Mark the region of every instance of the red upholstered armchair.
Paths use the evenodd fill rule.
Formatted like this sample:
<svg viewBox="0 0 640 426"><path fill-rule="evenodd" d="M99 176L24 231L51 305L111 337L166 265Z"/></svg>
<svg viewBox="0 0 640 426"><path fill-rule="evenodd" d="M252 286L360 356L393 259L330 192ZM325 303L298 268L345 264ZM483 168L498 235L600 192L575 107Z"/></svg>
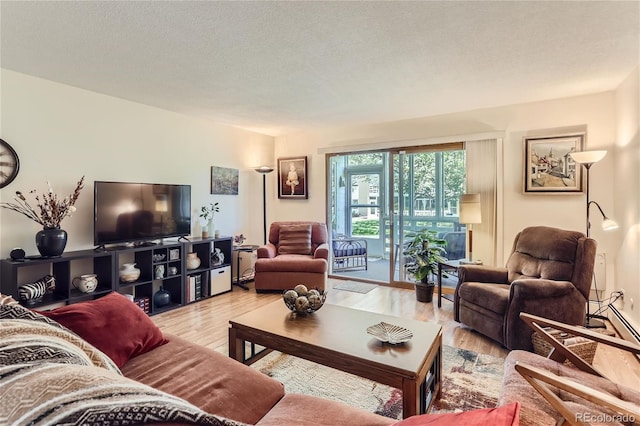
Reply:
<svg viewBox="0 0 640 426"><path fill-rule="evenodd" d="M596 250L596 242L582 233L543 226L525 228L516 236L511 253L505 268L477 266L460 266L459 279L454 298L454 319L499 342L509 349L533 350L531 336L533 332L519 317L522 312L573 325L583 324L585 320L586 306L594 269Z"/></svg>
<svg viewBox="0 0 640 426"><path fill-rule="evenodd" d="M299 284L303 284L310 288L316 288L324 290L327 276L329 250L326 224L315 222L275 222L271 224L269 233L268 244L258 248L255 266L255 291L274 290L284 290L292 288Z"/></svg>

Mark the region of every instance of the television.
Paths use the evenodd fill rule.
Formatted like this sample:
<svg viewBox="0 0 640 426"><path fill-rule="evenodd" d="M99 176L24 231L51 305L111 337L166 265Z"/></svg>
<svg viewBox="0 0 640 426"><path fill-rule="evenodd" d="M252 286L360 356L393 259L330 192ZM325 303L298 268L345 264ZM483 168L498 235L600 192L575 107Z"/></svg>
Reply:
<svg viewBox="0 0 640 426"><path fill-rule="evenodd" d="M165 238L185 236L191 234L191 185L156 184L120 182L94 181L94 245L99 246L114 244L144 242Z"/></svg>

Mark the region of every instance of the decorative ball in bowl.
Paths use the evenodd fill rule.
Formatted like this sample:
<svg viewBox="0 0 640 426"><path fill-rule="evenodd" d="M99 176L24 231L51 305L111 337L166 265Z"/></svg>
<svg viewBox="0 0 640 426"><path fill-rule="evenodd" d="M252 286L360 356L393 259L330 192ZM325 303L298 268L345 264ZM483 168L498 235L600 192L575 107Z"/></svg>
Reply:
<svg viewBox="0 0 640 426"><path fill-rule="evenodd" d="M322 307L326 299L326 292L318 289L313 289L309 290L305 285L299 284L293 289L284 291L283 298L285 305L293 312L297 314L309 314L316 311Z"/></svg>

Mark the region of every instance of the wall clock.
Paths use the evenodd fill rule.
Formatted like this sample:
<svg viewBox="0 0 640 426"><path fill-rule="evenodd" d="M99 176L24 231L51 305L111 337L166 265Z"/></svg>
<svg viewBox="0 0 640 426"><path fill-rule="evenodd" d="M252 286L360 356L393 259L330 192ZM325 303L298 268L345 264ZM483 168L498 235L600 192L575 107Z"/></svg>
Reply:
<svg viewBox="0 0 640 426"><path fill-rule="evenodd" d="M17 175L19 170L19 159L17 154L13 147L0 138L0 188L5 187L13 181Z"/></svg>

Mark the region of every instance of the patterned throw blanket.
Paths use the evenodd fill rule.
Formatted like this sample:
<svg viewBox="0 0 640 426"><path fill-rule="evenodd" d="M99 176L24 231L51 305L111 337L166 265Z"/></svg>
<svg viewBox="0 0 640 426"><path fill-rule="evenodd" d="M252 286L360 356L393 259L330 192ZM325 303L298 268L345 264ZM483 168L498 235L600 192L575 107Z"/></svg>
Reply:
<svg viewBox="0 0 640 426"><path fill-rule="evenodd" d="M58 323L18 305L0 305L0 421L1 425L55 425L118 426L158 423L178 423L204 425L239 426L240 423L206 413L185 401L122 376L116 365L104 354Z"/></svg>

